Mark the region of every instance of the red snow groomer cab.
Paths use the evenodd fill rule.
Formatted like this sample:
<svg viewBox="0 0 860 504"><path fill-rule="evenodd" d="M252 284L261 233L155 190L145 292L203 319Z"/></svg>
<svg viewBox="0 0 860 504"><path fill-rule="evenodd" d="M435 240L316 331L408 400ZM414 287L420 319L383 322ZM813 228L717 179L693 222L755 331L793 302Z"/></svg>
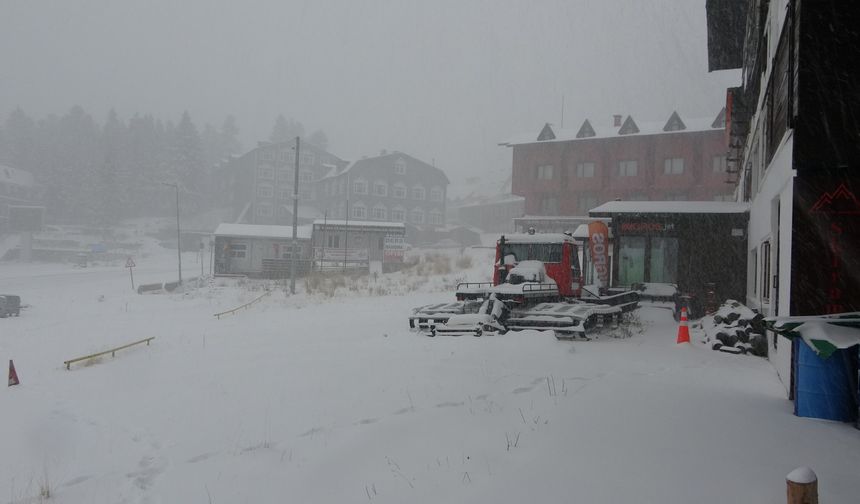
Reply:
<svg viewBox="0 0 860 504"><path fill-rule="evenodd" d="M509 330L538 329L553 330L559 339L587 338L586 331L609 322L616 326L624 313L637 308L639 298L636 292L607 290L602 293L595 287L589 289L584 286L577 245L570 234L531 233L504 235L497 241L492 283L460 283L456 292L456 302L427 305L415 309L409 319L411 328L421 330L432 336L439 334L472 334L478 337L486 332L505 332Z"/></svg>

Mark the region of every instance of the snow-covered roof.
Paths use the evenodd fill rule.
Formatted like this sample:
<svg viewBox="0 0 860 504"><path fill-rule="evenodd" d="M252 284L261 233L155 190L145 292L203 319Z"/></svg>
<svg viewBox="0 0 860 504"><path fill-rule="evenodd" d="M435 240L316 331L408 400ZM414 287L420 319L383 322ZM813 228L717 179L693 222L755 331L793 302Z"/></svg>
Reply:
<svg viewBox="0 0 860 504"><path fill-rule="evenodd" d="M364 221L348 220L350 221L343 220L317 219L312 224L317 225L346 226L353 227L369 227L392 228L405 228L405 224L401 222Z"/></svg>
<svg viewBox="0 0 860 504"><path fill-rule="evenodd" d="M589 224L579 224L572 234L573 238L580 239L588 240L590 237L589 228ZM613 238L613 232L611 226L608 230L609 234L609 238Z"/></svg>
<svg viewBox="0 0 860 504"><path fill-rule="evenodd" d="M537 141L538 135L534 132L519 134L497 145L510 147L518 145L598 139L603 138L616 138L632 136L658 135L669 134L679 134L724 129L720 127L713 127L715 118L705 118L683 119L685 129L664 131L667 122L642 122L634 121L639 130L639 133L627 133L623 135L619 134L622 126L597 126L591 125L594 132L594 136L590 135L578 138L581 127L560 129L552 128L555 138Z"/></svg>
<svg viewBox="0 0 860 504"><path fill-rule="evenodd" d="M573 241L573 237L562 233L537 233L533 234L517 233L503 235L506 243L545 243L558 244Z"/></svg>
<svg viewBox="0 0 860 504"><path fill-rule="evenodd" d="M0 182L12 184L20 186L30 187L34 185L34 178L31 173L8 166L4 165L0 165Z"/></svg>
<svg viewBox="0 0 860 504"><path fill-rule="evenodd" d="M744 213L749 211L749 205L745 203L710 201L611 201L589 210L589 216L610 216L614 214L680 214L723 214Z"/></svg>
<svg viewBox="0 0 860 504"><path fill-rule="evenodd" d="M271 225L239 224L231 223L220 223L214 233L215 236L227 236L244 237L265 238L292 239L293 226ZM302 239L311 239L312 227L306 225L296 227L297 234L297 238Z"/></svg>
<svg viewBox="0 0 860 504"><path fill-rule="evenodd" d="M466 208L482 206L524 202L526 197L510 194L506 194L504 195L500 195L493 197L481 198L475 201L460 205L452 205L452 207L461 208Z"/></svg>

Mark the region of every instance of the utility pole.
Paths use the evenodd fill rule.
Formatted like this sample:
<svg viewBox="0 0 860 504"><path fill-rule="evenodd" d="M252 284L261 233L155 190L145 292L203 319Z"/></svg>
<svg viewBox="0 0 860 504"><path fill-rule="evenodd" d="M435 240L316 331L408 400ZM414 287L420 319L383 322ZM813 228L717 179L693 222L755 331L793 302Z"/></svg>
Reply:
<svg viewBox="0 0 860 504"><path fill-rule="evenodd" d="M181 286L182 282L181 253L181 243L180 222L179 189L178 183L173 183L161 182L162 185L173 187L176 193L176 216L177 238L178 267L178 282Z"/></svg>
<svg viewBox="0 0 860 504"><path fill-rule="evenodd" d="M298 254L297 229L298 221L298 203L300 147L300 138L296 136L295 155L294 186L293 197L293 210L292 245L290 272L291 277L290 284L290 290L291 294L295 294L296 262L296 258Z"/></svg>

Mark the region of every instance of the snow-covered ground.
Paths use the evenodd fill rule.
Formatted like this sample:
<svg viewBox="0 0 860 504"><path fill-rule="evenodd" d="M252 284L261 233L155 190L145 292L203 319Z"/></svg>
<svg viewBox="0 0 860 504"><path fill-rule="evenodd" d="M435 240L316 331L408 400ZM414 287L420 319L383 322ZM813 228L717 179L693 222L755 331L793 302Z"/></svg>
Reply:
<svg viewBox="0 0 860 504"><path fill-rule="evenodd" d="M130 289L128 271L120 265L74 269L66 265L0 264L0 291L19 294L29 306L18 318L0 319L0 363L13 358L22 384L0 392L0 502L40 502L42 490L50 490L49 502L77 503L402 502L785 503L785 476L798 466L810 466L818 473L821 502L855 502L860 492L860 432L848 425L795 417L771 364L761 358L723 354L699 345L675 345L677 327L668 309L642 307L631 338L605 336L590 342L559 342L548 332L530 331L478 338L428 338L408 331L407 316L414 305L453 300L446 287L465 274L472 280L489 268L480 249L468 271L426 276L389 275L358 287L343 286L330 293L286 295L282 286L249 309L218 320L212 315L256 298L264 282L219 279L186 293L138 295ZM137 259L136 283L174 280L174 251ZM62 361L154 335L152 346L137 346L66 370ZM200 268L189 254L182 264L190 272Z"/></svg>

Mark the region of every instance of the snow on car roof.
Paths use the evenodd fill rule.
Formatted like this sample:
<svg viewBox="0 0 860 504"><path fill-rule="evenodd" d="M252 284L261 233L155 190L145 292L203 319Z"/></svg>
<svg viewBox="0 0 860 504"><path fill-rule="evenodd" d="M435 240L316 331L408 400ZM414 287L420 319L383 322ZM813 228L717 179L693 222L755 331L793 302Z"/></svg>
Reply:
<svg viewBox="0 0 860 504"><path fill-rule="evenodd" d="M215 232L215 236L229 236L244 237L267 238L292 239L292 226L272 225L256 225L248 224L220 223ZM296 230L298 239L311 239L311 226L298 226Z"/></svg>
<svg viewBox="0 0 860 504"><path fill-rule="evenodd" d="M634 214L656 213L669 214L683 213L688 214L717 214L744 213L749 211L749 205L745 203L710 201L611 201L589 210L589 216L608 216L621 213Z"/></svg>

